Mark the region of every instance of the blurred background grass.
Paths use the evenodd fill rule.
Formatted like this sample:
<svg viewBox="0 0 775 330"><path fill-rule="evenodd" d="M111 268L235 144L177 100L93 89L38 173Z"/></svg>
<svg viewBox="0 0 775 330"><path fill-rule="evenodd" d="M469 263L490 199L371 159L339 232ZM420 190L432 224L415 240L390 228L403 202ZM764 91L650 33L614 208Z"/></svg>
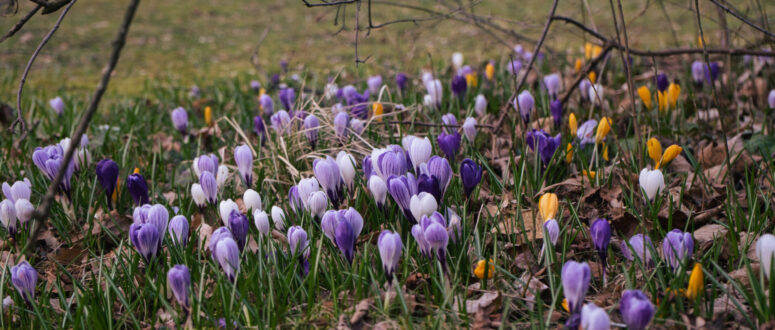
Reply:
<svg viewBox="0 0 775 330"><path fill-rule="evenodd" d="M259 61L264 72L278 72L280 60L288 60L290 68L334 75L342 69L359 77L371 73L391 74L397 70L412 72L440 58L447 59L453 51L463 51L469 64L505 56L509 49L475 26L452 20L438 20L390 25L380 29L360 33L359 48L360 58L368 58L367 63L356 68L354 64L354 43L355 5L344 6L336 24L338 10L334 7L307 8L300 0L267 1L164 0L142 2L129 36L128 42L110 87L108 97L123 95L140 96L146 89L148 83L176 84L186 88L195 83L205 84L216 77L231 77L241 74L254 75L263 81L250 59L265 28L271 29L260 48ZM77 2L56 35L43 50L30 73L26 93L48 96L66 92L91 94L110 49L110 44L127 1L92 0ZM691 8L693 1L627 1L623 2L632 47L655 49L695 45L697 38L696 20ZM552 1L471 1L457 2L478 15L491 17L492 22L534 39L539 36ZM37 15L15 37L0 44L0 78L14 82L4 86L16 86L24 66L35 47L57 18L57 14ZM578 18L608 36L614 36L609 1L605 0L561 1L557 14ZM373 18L375 24L397 19L429 17L427 13L397 7L393 4L412 5L446 13L451 10L438 1L374 1ZM586 37L577 30L558 22L550 32L546 45L554 49L580 52ZM775 17L775 4L760 0L737 0L728 3L756 22L762 24L760 5L768 17ZM718 46L721 39L717 10L710 2L702 1L703 22L709 44ZM728 16L733 41L738 47L754 42L762 36ZM0 17L0 30L5 31L32 7L32 2L21 0L18 14ZM13 103L15 99L15 88L0 90L0 100ZM511 45L521 43L529 50L535 45L498 34ZM366 25L365 2L361 12L361 26ZM343 22L347 29L338 33Z"/></svg>

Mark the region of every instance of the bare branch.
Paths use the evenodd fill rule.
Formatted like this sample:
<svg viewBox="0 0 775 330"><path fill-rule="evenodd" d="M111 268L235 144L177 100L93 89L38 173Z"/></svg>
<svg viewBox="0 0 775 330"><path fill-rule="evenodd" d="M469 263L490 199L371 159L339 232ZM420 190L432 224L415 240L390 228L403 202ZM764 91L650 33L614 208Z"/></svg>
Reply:
<svg viewBox="0 0 775 330"><path fill-rule="evenodd" d="M757 25L728 7L720 3L716 0L709 0L714 4L725 11L733 16L742 22L748 25L772 38L775 38L775 34Z"/></svg>
<svg viewBox="0 0 775 330"><path fill-rule="evenodd" d="M0 37L0 43L1 43L12 36L22 28L26 23L28 21L43 7L39 5L37 5L23 17L13 26L9 30L6 34Z"/></svg>
<svg viewBox="0 0 775 330"><path fill-rule="evenodd" d="M315 7L334 6L355 3L355 2L359 2L361 0L342 0L334 2L313 3L308 2L308 0L302 0L303 3L308 7Z"/></svg>

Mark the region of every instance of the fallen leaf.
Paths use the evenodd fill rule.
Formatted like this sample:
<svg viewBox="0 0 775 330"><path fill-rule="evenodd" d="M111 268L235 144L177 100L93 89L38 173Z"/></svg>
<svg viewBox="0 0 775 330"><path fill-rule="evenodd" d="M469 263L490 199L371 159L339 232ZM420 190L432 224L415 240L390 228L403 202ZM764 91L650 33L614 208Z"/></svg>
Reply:
<svg viewBox="0 0 775 330"><path fill-rule="evenodd" d="M352 325L357 323L361 321L368 313L368 311L373 303L373 298L362 299L354 308L353 316L350 319L350 324Z"/></svg>

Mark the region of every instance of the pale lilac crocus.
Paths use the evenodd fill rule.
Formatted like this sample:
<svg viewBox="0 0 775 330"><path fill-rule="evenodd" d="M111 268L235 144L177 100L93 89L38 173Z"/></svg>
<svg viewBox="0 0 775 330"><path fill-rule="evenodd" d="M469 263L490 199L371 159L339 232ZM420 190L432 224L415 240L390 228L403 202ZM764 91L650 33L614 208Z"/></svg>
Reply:
<svg viewBox="0 0 775 330"><path fill-rule="evenodd" d="M547 92L552 99L557 99L557 98L561 83L561 79L559 74L556 73L545 76L543 80L545 88L547 89Z"/></svg>
<svg viewBox="0 0 775 330"><path fill-rule="evenodd" d="M379 90L382 85L382 78L379 74L375 76L371 76L367 79L367 83L368 87L370 93L376 95L379 91Z"/></svg>
<svg viewBox="0 0 775 330"><path fill-rule="evenodd" d="M654 248L651 240L649 237L642 234L636 234L627 241L622 241L621 246L622 253L625 258L630 261L634 261L636 258L648 267L654 266L651 252ZM636 253L634 256L632 252Z"/></svg>
<svg viewBox="0 0 775 330"><path fill-rule="evenodd" d="M309 271L309 264L308 260L310 253L308 236L305 230L299 226L291 226L288 231L287 238L290 250L290 254L299 258L301 274L306 275Z"/></svg>
<svg viewBox="0 0 775 330"><path fill-rule="evenodd" d="M38 277L37 271L26 261L22 261L11 268L11 282L22 297L28 304L32 304L32 302L35 298L35 290Z"/></svg>
<svg viewBox="0 0 775 330"><path fill-rule="evenodd" d="M525 90L518 95L516 105L520 115L524 122L527 123L529 122L531 113L534 107L534 103L535 103L534 99L532 95L529 91Z"/></svg>
<svg viewBox="0 0 775 330"><path fill-rule="evenodd" d="M320 185L326 192L332 204L337 209L341 201L342 193L342 183L340 170L336 161L328 156L324 159L316 159L313 163L313 172Z"/></svg>
<svg viewBox="0 0 775 330"><path fill-rule="evenodd" d="M271 126L275 131L278 135L284 135L290 133L291 126L290 124L291 118L287 111L281 110L273 114L270 118Z"/></svg>
<svg viewBox="0 0 775 330"><path fill-rule="evenodd" d="M269 95L265 94L262 94L259 98L259 105L261 109L263 109L265 115L270 116L274 113L274 104L272 99Z"/></svg>
<svg viewBox="0 0 775 330"><path fill-rule="evenodd" d="M655 313L655 308L646 295L641 290L625 290L622 294L619 308L623 319L628 328L634 330L643 330L649 324Z"/></svg>
<svg viewBox="0 0 775 330"><path fill-rule="evenodd" d="M307 139L310 144L311 148L314 150L317 143L319 126L320 126L319 120L314 114L310 114L304 119L303 126Z"/></svg>
<svg viewBox="0 0 775 330"><path fill-rule="evenodd" d="M58 96L54 98L50 100L49 99L49 104L58 116L62 116L62 113L63 115L65 109L65 105L63 99Z"/></svg>
<svg viewBox="0 0 775 330"><path fill-rule="evenodd" d="M349 115L345 112L340 112L335 115L333 125L334 123L334 130L337 137L341 138L345 138L347 135L347 130L349 123Z"/></svg>
<svg viewBox="0 0 775 330"><path fill-rule="evenodd" d="M478 94L475 99L475 103L474 108L476 114L480 116L484 115L487 109L487 100L484 95L480 94Z"/></svg>
<svg viewBox="0 0 775 330"><path fill-rule="evenodd" d="M571 260L565 263L562 268L561 275L563 290L568 306L569 312L573 315L580 315L585 295L588 291L591 278L591 272L589 266L586 262L581 263ZM571 324L566 323L566 326L572 329L578 328L578 324ZM568 322L573 323L573 321L580 322L580 317L575 318L571 317Z"/></svg>
<svg viewBox="0 0 775 330"><path fill-rule="evenodd" d="M384 270L389 283L392 282L393 275L397 268L402 252L403 245L399 234L388 230L383 230L378 239L378 247Z"/></svg>
<svg viewBox="0 0 775 330"><path fill-rule="evenodd" d="M693 256L694 244L691 234L692 233L684 232L678 229L674 229L667 233L663 241L662 250L664 257L673 270L677 270L688 260Z"/></svg>
<svg viewBox="0 0 775 330"><path fill-rule="evenodd" d="M185 216L181 215L177 215L170 220L168 229L171 240L174 244L184 247L187 245L188 240L189 224Z"/></svg>
<svg viewBox="0 0 775 330"><path fill-rule="evenodd" d="M248 145L243 144L234 148L234 157L240 176L248 189L252 186L252 177L253 159L253 155L252 151Z"/></svg>
<svg viewBox="0 0 775 330"><path fill-rule="evenodd" d="M187 135L188 121L188 117L187 113L185 109L181 107L176 107L171 113L171 117L174 127L183 135Z"/></svg>
<svg viewBox="0 0 775 330"><path fill-rule="evenodd" d="M473 143L476 139L477 131L476 124L477 126L477 121L475 118L471 117L467 117L462 126L463 132L469 142Z"/></svg>

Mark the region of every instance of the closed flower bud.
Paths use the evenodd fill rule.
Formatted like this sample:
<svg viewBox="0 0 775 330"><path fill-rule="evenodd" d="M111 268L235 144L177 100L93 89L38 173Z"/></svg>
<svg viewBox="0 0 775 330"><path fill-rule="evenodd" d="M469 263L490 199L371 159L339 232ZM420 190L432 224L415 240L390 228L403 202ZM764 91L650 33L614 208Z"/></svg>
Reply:
<svg viewBox="0 0 775 330"><path fill-rule="evenodd" d="M589 85L587 92L591 102L593 105L602 106L604 100L605 92L605 88L600 84Z"/></svg>
<svg viewBox="0 0 775 330"><path fill-rule="evenodd" d="M429 138L425 137L426 138L415 138L412 143L408 146L407 151L409 153L409 157L413 165L417 168L422 164L427 162L431 155L432 151L432 147L431 142Z"/></svg>
<svg viewBox="0 0 775 330"><path fill-rule="evenodd" d="M135 222L130 227L129 233L131 242L141 256L145 259L146 263L150 263L156 256L160 245L160 235L157 228L153 225L149 223L139 223Z"/></svg>
<svg viewBox="0 0 775 330"><path fill-rule="evenodd" d="M622 241L621 249L625 259L632 261L636 258L642 262L645 265L649 267L653 265L653 261L651 252L654 248L651 240L649 237L642 234L636 234L627 241ZM633 251L635 255L632 254Z"/></svg>
<svg viewBox="0 0 775 330"><path fill-rule="evenodd" d="M586 330L610 330L610 319L608 315L605 310L599 307L592 303L588 303L583 306L581 313L581 329Z"/></svg>
<svg viewBox="0 0 775 330"><path fill-rule="evenodd" d="M285 227L285 220L286 218L285 213L281 208L277 206L273 206L271 210L271 214L273 223L275 228L280 231L283 231Z"/></svg>
<svg viewBox="0 0 775 330"><path fill-rule="evenodd" d="M408 80L408 79L405 73L399 73L397 74L396 75L396 83L398 90L405 90L407 86Z"/></svg>
<svg viewBox="0 0 775 330"><path fill-rule="evenodd" d="M352 264L353 257L354 251L355 236L352 227L349 222L345 221L339 221L336 227L334 236L336 244L344 256L348 263Z"/></svg>
<svg viewBox="0 0 775 330"><path fill-rule="evenodd" d="M549 105L551 116L552 114L554 124L556 129L559 130L560 127L562 122L563 110L563 106L561 101L559 100L554 100L550 102L550 107Z"/></svg>
<svg viewBox="0 0 775 330"><path fill-rule="evenodd" d="M174 126L180 133L184 135L187 133L188 123L188 117L187 113L185 109L181 107L176 107L171 113L171 118Z"/></svg>
<svg viewBox="0 0 775 330"><path fill-rule="evenodd" d="M15 210L17 219L19 220L20 224L24 226L32 217L35 207L26 199L17 199L14 205Z"/></svg>
<svg viewBox="0 0 775 330"><path fill-rule="evenodd" d="M339 168L341 178L345 185L349 188L351 193L353 188L355 173L355 166L356 162L353 156L348 153L344 151L340 151L337 155L336 160L337 165Z"/></svg>
<svg viewBox="0 0 775 330"><path fill-rule="evenodd" d="M229 280L233 283L240 268L240 253L239 248L235 240L230 237L226 237L218 240L215 249L216 262L217 261Z"/></svg>
<svg viewBox="0 0 775 330"><path fill-rule="evenodd" d="M759 260L761 264L761 268L763 271L767 279L769 279L771 272L773 258L775 258L775 236L768 234L764 234L757 240L756 247L756 256Z"/></svg>
<svg viewBox="0 0 775 330"><path fill-rule="evenodd" d="M464 59L463 54L459 52L456 52L452 54L452 62L453 66L456 70L462 67L463 65Z"/></svg>
<svg viewBox="0 0 775 330"><path fill-rule="evenodd" d="M380 209L384 207L387 194L387 186L384 180L378 176L370 176L368 183L369 190L374 198L376 203Z"/></svg>
<svg viewBox="0 0 775 330"><path fill-rule="evenodd" d="M687 288L686 293L687 298L693 300L699 297L703 294L704 290L704 276L702 266L700 263L695 263L694 267L692 271L689 279L689 283Z"/></svg>
<svg viewBox="0 0 775 330"><path fill-rule="evenodd" d="M58 96L54 98L50 100L49 99L49 104L58 116L60 116L64 113L65 107L64 100L60 97Z"/></svg>
<svg viewBox="0 0 775 330"><path fill-rule="evenodd" d="M658 168L670 162L671 161L681 153L683 149L680 146L676 145L670 145L665 151L657 165L656 168Z"/></svg>
<svg viewBox="0 0 775 330"><path fill-rule="evenodd" d="M578 126L576 117L574 113L570 113L569 116L569 121L570 135L573 136L577 134L577 132Z"/></svg>
<svg viewBox="0 0 775 330"><path fill-rule="evenodd" d="M474 271L475 276L480 279L488 278L493 278L495 272L495 268L492 259L487 260L483 259L478 261Z"/></svg>
<svg viewBox="0 0 775 330"><path fill-rule="evenodd" d="M646 86L641 86L637 91L640 98L644 106L647 110L652 108L652 102L651 93L648 87Z"/></svg>
<svg viewBox="0 0 775 330"><path fill-rule="evenodd" d="M657 167L658 169L658 165L662 156L662 147L660 141L653 137L647 141L647 149L649 157L652 159Z"/></svg>
<svg viewBox="0 0 775 330"><path fill-rule="evenodd" d="M228 200L221 201L219 205L219 214L224 225L225 226L229 226L229 221L232 211L235 210L239 213L239 208L237 204L230 199L226 199Z"/></svg>
<svg viewBox="0 0 775 330"><path fill-rule="evenodd" d="M580 93L583 100L590 100L591 97L594 97L594 95L590 95L589 93L591 86L589 79L583 79L579 84L578 88Z"/></svg>
<svg viewBox="0 0 775 330"><path fill-rule="evenodd" d="M367 81L367 85L370 93L373 94L377 94L382 85L382 77L379 75L375 75L377 76L372 76L368 77Z"/></svg>
<svg viewBox="0 0 775 330"><path fill-rule="evenodd" d="M416 194L417 190L416 182L414 177L410 172L405 175L399 176L393 175L388 178L387 183L388 191L397 205L401 207L404 215L411 224L417 223L417 219L413 216L410 205L411 197Z"/></svg>
<svg viewBox="0 0 775 330"><path fill-rule="evenodd" d="M452 79L450 84L450 88L454 95L458 97L463 97L465 94L467 87L467 83L466 78L462 75L455 75Z"/></svg>
<svg viewBox="0 0 775 330"><path fill-rule="evenodd" d="M665 185L664 180L663 174L659 169L651 170L644 168L640 173L639 178L639 182L640 186L648 200L653 201L656 196L663 190Z"/></svg>
<svg viewBox="0 0 775 330"><path fill-rule="evenodd" d="M403 245L402 242L401 237L398 233L385 230L383 230L378 239L378 247L384 270L389 284L392 280L393 274L397 268L402 252Z"/></svg>
<svg viewBox="0 0 775 330"><path fill-rule="evenodd" d="M544 77L543 81L549 95L552 99L556 99L560 89L561 81L560 75L555 73L556 74L551 74Z"/></svg>
<svg viewBox="0 0 775 330"><path fill-rule="evenodd" d="M668 88L669 84L669 80L666 74L662 73L659 73L656 77L656 83L658 91L663 92L665 92Z"/></svg>
<svg viewBox="0 0 775 330"><path fill-rule="evenodd" d="M461 181L463 182L464 194L469 197L471 193L481 180L482 176L482 170L480 166L476 164L473 160L467 158L463 160L460 166L460 171Z"/></svg>
<svg viewBox="0 0 775 330"><path fill-rule="evenodd" d="M166 207L160 204L154 204L148 211L147 222L155 226L159 234L159 239L160 245L164 235L167 231L169 220L169 212Z"/></svg>
<svg viewBox="0 0 775 330"><path fill-rule="evenodd" d="M328 156L324 159L316 159L313 163L313 172L320 185L328 196L334 208L338 208L341 199L342 191L341 182L342 182L340 169L336 161Z"/></svg>
<svg viewBox="0 0 775 330"><path fill-rule="evenodd" d="M533 109L535 101L532 95L529 91L525 90L518 95L517 100L517 108L521 117L525 123L529 122L531 113Z"/></svg>
<svg viewBox="0 0 775 330"><path fill-rule="evenodd" d="M243 250L247 241L247 236L249 229L249 222L246 216L239 212L239 211L235 209L230 212L228 223L228 226L236 243L241 251Z"/></svg>
<svg viewBox="0 0 775 330"><path fill-rule="evenodd" d="M31 304L35 297L35 290L38 277L37 271L26 261L22 261L11 268L11 282L25 301Z"/></svg>
<svg viewBox="0 0 775 330"><path fill-rule="evenodd" d="M234 153L234 157L240 176L247 187L250 188L252 185L252 183L253 154L249 146L244 144L235 148ZM219 170L220 173L220 167Z"/></svg>
<svg viewBox="0 0 775 330"><path fill-rule="evenodd" d="M317 143L318 137L318 132L320 124L319 123L319 119L315 115L311 114L304 119L303 126L307 139L310 144L311 148L314 149Z"/></svg>
<svg viewBox="0 0 775 330"><path fill-rule="evenodd" d="M274 113L274 106L272 98L268 95L266 94L262 94L259 98L259 107L263 110L265 115L270 116Z"/></svg>
<svg viewBox="0 0 775 330"><path fill-rule="evenodd" d="M461 135L456 132L452 132L452 134L441 132L437 137L437 142L439 147L448 159L454 161L455 156L460 149Z"/></svg>
<svg viewBox="0 0 775 330"><path fill-rule="evenodd" d="M346 137L348 124L349 124L349 115L345 112L341 112L336 114L334 118L334 129L336 136L342 138Z"/></svg>
<svg viewBox="0 0 775 330"><path fill-rule="evenodd" d="M675 108L677 103L677 101L680 95L681 89L679 85L674 83L670 83L670 84L667 91L667 100L670 107L671 108Z"/></svg>
<svg viewBox="0 0 775 330"><path fill-rule="evenodd" d="M243 202L246 207L248 211L263 210L261 197L259 193L252 189L247 189L243 195Z"/></svg>
<svg viewBox="0 0 775 330"><path fill-rule="evenodd" d="M119 168L117 164L113 160L109 159L104 159L97 163L96 168L96 172L98 180L100 184L105 192L107 200L108 206L111 209L111 197L113 193L116 188L119 172Z"/></svg>
<svg viewBox="0 0 775 330"><path fill-rule="evenodd" d="M557 213L558 207L558 198L556 194L552 193L544 193L539 199L539 211L544 221L551 219L555 219Z"/></svg>
<svg viewBox="0 0 775 330"><path fill-rule="evenodd" d="M191 284L190 273L188 268L184 265L176 265L168 270L167 277L168 284L175 298L182 307L189 308L189 301L188 297Z"/></svg>
<svg viewBox="0 0 775 330"><path fill-rule="evenodd" d="M174 244L184 247L187 245L188 239L189 225L187 220L185 216L181 215L177 215L171 219L169 225L168 229L171 240Z"/></svg>
<svg viewBox="0 0 775 330"><path fill-rule="evenodd" d="M597 130L595 136L595 142L598 144L602 142L608 134L610 132L611 128L612 120L608 117L603 117L600 121L597 127Z"/></svg>
<svg viewBox="0 0 775 330"><path fill-rule="evenodd" d="M219 190L223 188L229 177L229 170L227 166L225 165L220 165L217 170L216 179L217 186Z"/></svg>
<svg viewBox="0 0 775 330"><path fill-rule="evenodd" d="M653 317L655 312L655 308L646 295L639 290L625 290L622 294L619 307L622 318L629 329L636 330L640 330L645 329Z"/></svg>
<svg viewBox="0 0 775 330"><path fill-rule="evenodd" d="M473 143L476 139L477 131L476 124L477 126L477 121L476 119L472 117L467 117L462 126L463 131L465 135L469 142Z"/></svg>
<svg viewBox="0 0 775 330"><path fill-rule="evenodd" d="M693 240L690 233L685 233L677 229L675 229L667 233L663 241L662 249L664 257L673 270L679 270L682 264L692 257L694 244Z"/></svg>
<svg viewBox="0 0 775 330"><path fill-rule="evenodd" d="M437 209L438 205L433 195L423 192L418 195L412 196L410 200L410 209L414 218L419 219L423 216L428 216L434 213Z"/></svg>
<svg viewBox="0 0 775 330"><path fill-rule="evenodd" d="M193 183L191 187L191 194L192 198L197 206L201 208L203 208L207 203L207 196L206 194L199 183Z"/></svg>
<svg viewBox="0 0 775 330"><path fill-rule="evenodd" d="M323 213L325 212L328 205L328 200L325 193L321 191L316 191L311 194L307 202L307 208L312 215L318 218L322 217Z"/></svg>
<svg viewBox="0 0 775 330"><path fill-rule="evenodd" d="M495 69L494 65L492 62L488 62L485 68L485 76L488 80L492 81L494 79Z"/></svg>
<svg viewBox="0 0 775 330"><path fill-rule="evenodd" d="M704 78L705 78L705 64L701 61L695 61L692 63L691 70L693 80L697 86L702 86Z"/></svg>
<svg viewBox="0 0 775 330"><path fill-rule="evenodd" d="M281 135L289 134L291 129L290 121L291 121L290 116L286 110L281 110L276 113L270 116L271 127L275 130L276 134Z"/></svg>
<svg viewBox="0 0 775 330"><path fill-rule="evenodd" d="M771 109L775 109L775 89L774 89L770 91L768 95L768 104L770 108Z"/></svg>
<svg viewBox="0 0 775 330"><path fill-rule="evenodd" d="M263 235L269 235L271 228L269 222L268 215L263 210L257 209L253 211L254 220L257 230Z"/></svg>
<svg viewBox="0 0 775 330"><path fill-rule="evenodd" d="M569 310L571 314L576 314L580 313L583 304L584 298L589 288L591 277L591 272L589 266L586 262L580 263L571 260L566 262L562 268L561 275L563 290L568 306Z"/></svg>
<svg viewBox="0 0 775 330"><path fill-rule="evenodd" d="M140 205L147 204L149 200L148 191L148 187L144 177L139 173L133 173L128 176L126 182L126 186L136 205Z"/></svg>
<svg viewBox="0 0 775 330"><path fill-rule="evenodd" d="M482 116L484 115L487 109L487 101L484 95L480 94L478 94L475 99L475 102L474 109L477 115Z"/></svg>

